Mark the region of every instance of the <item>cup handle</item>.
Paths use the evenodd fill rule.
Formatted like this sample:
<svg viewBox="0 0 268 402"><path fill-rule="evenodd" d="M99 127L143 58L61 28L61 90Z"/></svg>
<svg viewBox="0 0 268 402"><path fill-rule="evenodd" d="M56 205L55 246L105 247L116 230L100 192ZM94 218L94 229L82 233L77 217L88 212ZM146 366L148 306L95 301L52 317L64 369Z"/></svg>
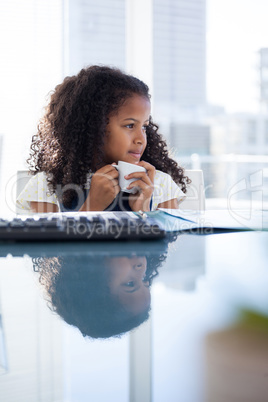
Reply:
<svg viewBox="0 0 268 402"><path fill-rule="evenodd" d="M114 164L111 165L114 167L115 167L117 171L119 170L118 167L118 165Z"/></svg>

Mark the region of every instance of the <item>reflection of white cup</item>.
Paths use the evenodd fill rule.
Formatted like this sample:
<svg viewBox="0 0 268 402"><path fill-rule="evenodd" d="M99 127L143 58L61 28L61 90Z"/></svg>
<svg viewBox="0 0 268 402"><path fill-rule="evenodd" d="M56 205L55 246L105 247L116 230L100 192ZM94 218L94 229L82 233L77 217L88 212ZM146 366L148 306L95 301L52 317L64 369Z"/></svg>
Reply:
<svg viewBox="0 0 268 402"><path fill-rule="evenodd" d="M127 188L131 182L138 180L137 178L134 178L126 180L124 177L125 176L132 173L137 172L146 172L146 170L144 167L137 165L121 161L120 162L119 160L117 165L112 165L118 170L119 174L119 185L122 191L129 193L133 193L137 192L138 188L136 187L133 188L128 190Z"/></svg>

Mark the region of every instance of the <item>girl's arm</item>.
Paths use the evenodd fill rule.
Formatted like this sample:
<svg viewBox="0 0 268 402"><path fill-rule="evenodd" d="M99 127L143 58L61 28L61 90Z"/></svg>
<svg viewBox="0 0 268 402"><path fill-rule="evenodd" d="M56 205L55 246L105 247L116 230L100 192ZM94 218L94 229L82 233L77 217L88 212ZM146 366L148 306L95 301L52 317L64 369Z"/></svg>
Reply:
<svg viewBox="0 0 268 402"><path fill-rule="evenodd" d="M167 201L166 201L158 204L157 208L176 209L180 208L179 207L179 203L177 199L172 199Z"/></svg>
<svg viewBox="0 0 268 402"><path fill-rule="evenodd" d="M30 202L31 212L38 213L44 213L55 212L59 212L58 206L55 204L44 202L40 202L32 201Z"/></svg>
<svg viewBox="0 0 268 402"><path fill-rule="evenodd" d="M152 211L156 210L160 208L169 209L179 209L181 204L186 197L185 193L181 189L173 180L169 174L160 171L156 171L155 182L155 187L152 206Z"/></svg>

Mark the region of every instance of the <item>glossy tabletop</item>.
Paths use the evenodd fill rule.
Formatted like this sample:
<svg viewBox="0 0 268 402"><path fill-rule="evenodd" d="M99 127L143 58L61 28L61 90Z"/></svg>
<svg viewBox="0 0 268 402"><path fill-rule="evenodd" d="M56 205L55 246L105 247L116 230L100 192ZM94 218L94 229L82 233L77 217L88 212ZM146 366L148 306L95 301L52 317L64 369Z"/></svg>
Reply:
<svg viewBox="0 0 268 402"><path fill-rule="evenodd" d="M8 245L0 245L0 400L5 402L32 401L92 402L113 401L193 402L212 401L268 401L268 331L267 327L268 301L268 232L246 231L207 235L184 234L153 242L68 243Z"/></svg>

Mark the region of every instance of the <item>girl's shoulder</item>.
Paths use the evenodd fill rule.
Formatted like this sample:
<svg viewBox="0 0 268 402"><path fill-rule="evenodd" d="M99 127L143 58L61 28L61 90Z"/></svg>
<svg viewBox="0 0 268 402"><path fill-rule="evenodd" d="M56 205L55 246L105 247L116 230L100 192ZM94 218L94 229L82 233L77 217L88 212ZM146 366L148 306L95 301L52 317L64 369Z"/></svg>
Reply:
<svg viewBox="0 0 268 402"><path fill-rule="evenodd" d="M156 170L155 175L154 181L154 185L159 187L166 188L172 188L174 192L175 190L182 194L183 195L184 194L178 185L177 185L169 174L158 170Z"/></svg>
<svg viewBox="0 0 268 402"><path fill-rule="evenodd" d="M156 170L155 175L155 183L161 183L171 181L173 181L171 177L168 173L163 172L159 170Z"/></svg>

